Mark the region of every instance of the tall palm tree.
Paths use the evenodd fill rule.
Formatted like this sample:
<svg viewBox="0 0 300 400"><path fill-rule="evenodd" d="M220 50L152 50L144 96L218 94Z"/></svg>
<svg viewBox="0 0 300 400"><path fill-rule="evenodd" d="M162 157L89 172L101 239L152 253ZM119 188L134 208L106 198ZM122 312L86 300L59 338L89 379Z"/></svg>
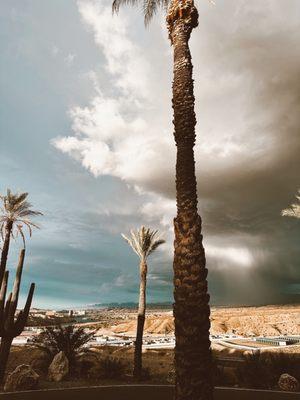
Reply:
<svg viewBox="0 0 300 400"><path fill-rule="evenodd" d="M177 147L176 178L177 215L174 220L175 240L174 265L174 310L176 343L175 352L175 362L176 378L175 399L180 400L210 400L213 396L213 389L211 373L212 365L209 336L210 318L209 296L207 292L207 274L205 252L202 244L201 219L198 213L194 153L196 116L194 110L194 90L192 73L193 69L189 45L189 41L192 30L198 26L198 13L193 0L113 0L113 12L118 12L120 6L127 4L136 5L142 5L144 12L144 20L147 25L160 6L167 11L166 21L174 56L173 81L173 98L172 102L174 114L173 122L175 143Z"/></svg>
<svg viewBox="0 0 300 400"><path fill-rule="evenodd" d="M3 242L0 264L0 286L1 286L5 272L11 237L18 233L22 236L24 248L25 248L25 239L23 229L25 225L28 229L31 237L33 227L40 228L29 219L33 216L42 215L42 213L37 211L31 210L31 205L27 200L28 193L13 194L10 189L7 189L7 195L0 195L0 199L2 203L0 210L0 232Z"/></svg>
<svg viewBox="0 0 300 400"><path fill-rule="evenodd" d="M287 216L291 217L300 218L300 189L298 189L298 195L296 195L297 203L291 204L291 206L286 209L282 210L282 216Z"/></svg>
<svg viewBox="0 0 300 400"><path fill-rule="evenodd" d="M147 258L162 244L166 242L158 237L157 236L158 231L153 231L143 226L135 232L132 229L130 238L122 234L123 237L133 250L138 256L140 260L139 273L140 271L140 281L139 300L138 307L137 326L134 359L134 369L133 374L137 379L141 378L142 366L142 345L146 306L146 291L147 269Z"/></svg>

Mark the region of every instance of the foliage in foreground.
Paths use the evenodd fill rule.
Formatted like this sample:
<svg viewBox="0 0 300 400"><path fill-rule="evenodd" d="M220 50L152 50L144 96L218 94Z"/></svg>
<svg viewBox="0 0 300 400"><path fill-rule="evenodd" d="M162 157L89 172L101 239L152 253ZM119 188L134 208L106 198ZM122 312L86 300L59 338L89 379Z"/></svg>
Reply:
<svg viewBox="0 0 300 400"><path fill-rule="evenodd" d="M238 369L237 374L240 382L240 386L258 389L272 389L276 387L281 374L288 373L300 381L300 359L297 355L281 353L255 353L245 357L245 364Z"/></svg>
<svg viewBox="0 0 300 400"><path fill-rule="evenodd" d="M33 339L33 345L38 348L46 352L50 357L54 357L58 352L63 351L68 359L71 366L75 364L75 359L76 355L83 346L93 338L94 332L88 333L87 334L83 328L77 328L71 325L64 327L60 326L54 327L46 327L40 335Z"/></svg>
<svg viewBox="0 0 300 400"><path fill-rule="evenodd" d="M112 379L121 378L124 376L126 367L124 363L120 360L116 358L109 356L107 356L101 359L100 358L98 365L94 367L89 371L88 376L90 378L95 379L101 378Z"/></svg>

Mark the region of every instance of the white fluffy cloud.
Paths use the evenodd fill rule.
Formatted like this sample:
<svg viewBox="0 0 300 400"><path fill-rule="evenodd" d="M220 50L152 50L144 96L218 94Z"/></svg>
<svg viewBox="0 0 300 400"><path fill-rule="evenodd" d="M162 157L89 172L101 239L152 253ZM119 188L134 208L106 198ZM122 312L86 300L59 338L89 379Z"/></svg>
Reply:
<svg viewBox="0 0 300 400"><path fill-rule="evenodd" d="M235 173L236 169L261 168L272 163L277 156L276 152L285 129L289 129L293 123L296 93L282 87L290 70L279 57L280 52L289 52L275 42L284 29L293 29L296 22L294 18L287 20L291 13L278 1L251 4L241 0L234 5L221 2L212 10L204 6L201 29L195 30L191 45L195 61L196 95L197 100L196 107L199 118L196 158L201 161L198 168L200 176L219 175ZM147 189L163 192L161 180L172 181L174 173L174 147L171 131L169 94L171 90L168 68L162 69L166 62L171 63L167 41L162 39L166 32L161 30L161 40L154 46L161 53L153 58L153 50L145 49L138 38L130 39L131 21L123 12L121 16L112 16L111 7L92 0L78 1L78 8L84 23L93 34L95 42L105 59L106 77L110 86L110 93L99 92L87 107L74 107L70 112L74 136L56 139L54 143L61 150L77 158L95 175L110 174L140 185ZM281 126L275 127L273 122L289 112L291 119ZM231 20L230 26L216 18L216 13L224 12ZM274 58L278 57L279 68L270 73L268 66ZM280 101L269 94L275 90L281 91ZM256 24L255 31L249 21ZM296 9L295 1L290 2ZM217 20L220 25L214 26Z"/></svg>
<svg viewBox="0 0 300 400"><path fill-rule="evenodd" d="M150 92L149 82L145 77L150 73L150 66L143 56L142 52L128 37L127 33L130 23L128 19L124 17L120 18L112 18L111 6L105 6L98 1L83 1L78 1L78 9L83 21L92 32L94 36L95 43L98 45L106 59L106 66L108 73L114 76L114 85L127 95L136 99L148 97Z"/></svg>
<svg viewBox="0 0 300 400"><path fill-rule="evenodd" d="M296 16L300 9L297 1L289 0L288 4L278 0L249 2L242 0L229 2L220 0L214 8L204 2L200 7L200 28L193 33L191 46L194 62L196 109L199 122L197 129L198 142L196 147L197 173L201 197L201 206L208 224L207 231L214 230L213 225L224 228L229 221L237 227L238 232L250 225L248 220L257 215L252 202L256 191L256 207L260 207L260 192L264 184L258 179L258 189L244 188L248 181L255 185L254 175L258 177L273 169L276 165L285 163L286 155L299 148L298 127L299 92L294 78L298 76L299 58L295 53L299 40L299 22ZM170 94L171 90L170 66L172 62L166 31L157 24L155 33L148 32L155 40L146 42L137 35L136 20L126 9L120 16L112 17L110 4L92 0L79 0L78 9L83 22L93 35L94 41L105 60L105 69L97 70L91 75L95 85L95 95L86 107L75 106L69 111L73 131L71 136L56 138L53 142L58 149L76 159L96 176L110 175L121 179L137 188L139 193L147 193L147 200L138 212L147 220L160 222L162 229L170 230L175 211L174 200L174 180L175 148L172 135ZM249 266L254 264L251 244L213 242L208 237L207 252L213 258L225 258L235 265L239 259L240 265ZM232 194L237 195L231 204Z"/></svg>
<svg viewBox="0 0 300 400"><path fill-rule="evenodd" d="M54 138L53 143L57 148L78 160L96 176L103 175L110 175L118 177L134 184L141 184L147 180L151 181L162 172L160 167L169 160L165 157L170 151L171 138L164 128L158 125L159 118L148 117L149 113L155 112L154 100L156 93L151 93L151 60L147 59L141 49L130 40L128 34L129 21L124 17L120 18L112 17L110 6L104 6L95 1L78 1L78 8L83 21L93 33L95 41L105 58L106 76L109 82L111 95L103 92L99 86L96 72L90 73L90 77L94 84L96 95L87 107L73 107L69 112L72 123L73 136Z"/></svg>

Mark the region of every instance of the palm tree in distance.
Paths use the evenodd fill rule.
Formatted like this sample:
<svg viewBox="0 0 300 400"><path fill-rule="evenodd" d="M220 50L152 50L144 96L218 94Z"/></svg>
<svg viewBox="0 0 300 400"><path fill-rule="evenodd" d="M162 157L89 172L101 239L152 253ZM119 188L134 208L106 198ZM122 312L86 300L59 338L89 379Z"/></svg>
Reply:
<svg viewBox="0 0 300 400"><path fill-rule="evenodd" d="M122 234L122 236L138 256L140 260L140 265L139 269L140 275L140 281L139 300L138 307L137 326L134 359L134 369L133 374L137 379L141 379L142 365L142 345L146 306L146 291L147 269L147 258L162 244L166 242L158 237L157 236L158 231L153 231L143 226L135 232L132 229L130 238Z"/></svg>
<svg viewBox="0 0 300 400"><path fill-rule="evenodd" d="M194 101L193 68L189 46L189 41L192 30L198 26L198 13L193 0L114 0L112 6L113 12L118 12L121 5L142 5L146 26L160 7L167 11L166 19L169 36L173 50L173 96L172 103L174 115L173 121L175 142L177 147L176 176L176 187L177 215L174 221L175 238L174 247L174 303L173 310L174 314L176 343L175 352L175 399L180 400L209 400L213 399L212 364L209 335L210 323L210 317L209 296L207 290L207 272L204 248L202 244L201 221L197 207L197 191L194 155L196 117L194 110Z"/></svg>
<svg viewBox="0 0 300 400"><path fill-rule="evenodd" d="M287 216L291 217L298 218L300 219L300 189L298 189L298 195L296 195L297 203L291 204L291 206L286 209L282 210L281 214L283 215L281 216Z"/></svg>
<svg viewBox="0 0 300 400"><path fill-rule="evenodd" d="M2 201L2 205L0 209L0 231L3 242L0 265L0 286L5 272L11 237L19 233L22 237L24 247L25 249L25 239L23 229L25 225L28 229L30 236L32 235L32 228L39 228L39 226L33 223L29 218L34 216L41 215L43 213L31 209L31 205L27 200L28 193L13 194L9 188L6 195L0 195L0 200Z"/></svg>

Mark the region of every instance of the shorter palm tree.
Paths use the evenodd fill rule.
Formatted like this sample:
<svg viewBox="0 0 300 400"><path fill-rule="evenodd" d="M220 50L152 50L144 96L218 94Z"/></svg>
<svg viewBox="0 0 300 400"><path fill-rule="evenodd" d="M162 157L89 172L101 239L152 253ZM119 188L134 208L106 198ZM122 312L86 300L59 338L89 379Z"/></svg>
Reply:
<svg viewBox="0 0 300 400"><path fill-rule="evenodd" d="M39 228L39 226L33 223L29 218L33 216L42 215L42 213L31 209L31 205L27 200L28 193L13 194L10 189L7 189L7 195L0 195L0 199L2 203L0 210L0 232L3 242L0 265L0 287L2 282L5 272L11 237L13 237L19 233L22 237L24 246L25 249L25 239L23 229L25 225L28 229L30 237L32 234L32 228Z"/></svg>
<svg viewBox="0 0 300 400"><path fill-rule="evenodd" d="M75 363L76 355L82 348L85 344L89 342L93 337L95 332L87 332L82 328L77 328L72 325L64 327L60 326L54 327L46 327L38 336L34 338L32 344L36 347L43 351L51 358L52 358L61 351L65 353L71 367L73 367Z"/></svg>
<svg viewBox="0 0 300 400"><path fill-rule="evenodd" d="M158 231L152 231L148 228L143 227L136 231L131 230L131 236L130 238L122 234L122 236L138 256L140 260L140 284L138 308L137 325L134 360L134 367L133 374L137 379L141 379L142 365L142 346L146 307L146 291L147 269L147 260L150 254L151 254L162 244L166 242L158 237L157 238Z"/></svg>
<svg viewBox="0 0 300 400"><path fill-rule="evenodd" d="M291 217L300 218L300 188L298 191L298 195L296 195L297 203L291 204L291 206L286 209L282 210L282 216L287 216Z"/></svg>

